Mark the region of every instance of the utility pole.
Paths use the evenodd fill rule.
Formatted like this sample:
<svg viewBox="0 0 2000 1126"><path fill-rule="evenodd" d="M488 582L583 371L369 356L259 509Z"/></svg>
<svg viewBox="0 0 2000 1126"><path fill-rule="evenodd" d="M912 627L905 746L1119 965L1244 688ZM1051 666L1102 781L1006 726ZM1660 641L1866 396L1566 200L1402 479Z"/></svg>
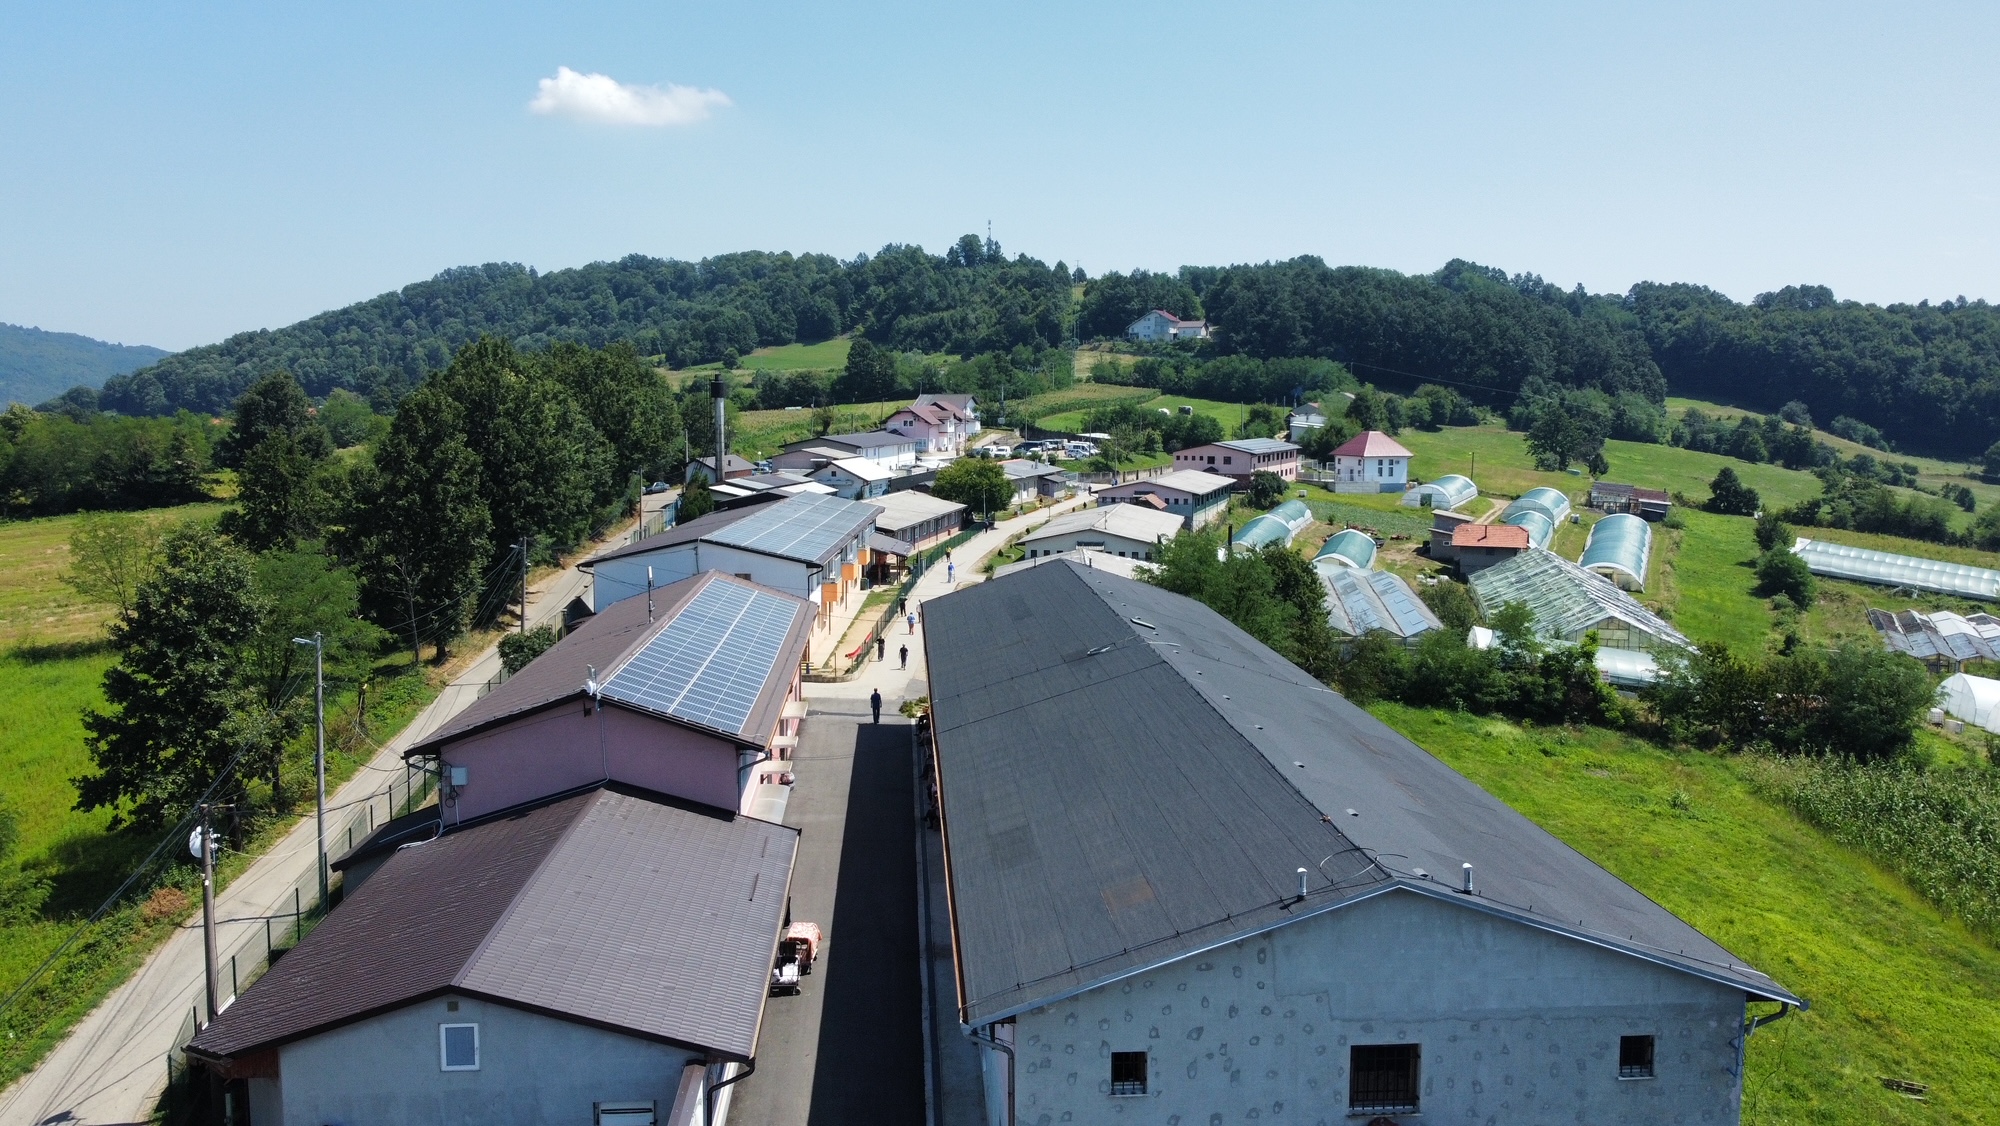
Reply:
<svg viewBox="0 0 2000 1126"><path fill-rule="evenodd" d="M203 927L205 959L206 1013L207 1021L212 1023L219 1011L217 976L217 946L214 926L213 867L214 837L210 828L209 817L212 807L208 802L198 805L199 819L196 838L190 842L192 851L196 852L202 863Z"/></svg>
<svg viewBox="0 0 2000 1126"><path fill-rule="evenodd" d="M524 535L520 544L521 560L521 591L520 632L527 633L528 593L528 559L529 537Z"/></svg>
<svg viewBox="0 0 2000 1126"><path fill-rule="evenodd" d="M315 686L316 750L315 754L316 796L317 867L320 902L323 909L327 902L329 879L325 834L326 783L325 778L325 723L324 710L323 635L316 631L311 638L293 638L294 644L312 646L315 650Z"/></svg>

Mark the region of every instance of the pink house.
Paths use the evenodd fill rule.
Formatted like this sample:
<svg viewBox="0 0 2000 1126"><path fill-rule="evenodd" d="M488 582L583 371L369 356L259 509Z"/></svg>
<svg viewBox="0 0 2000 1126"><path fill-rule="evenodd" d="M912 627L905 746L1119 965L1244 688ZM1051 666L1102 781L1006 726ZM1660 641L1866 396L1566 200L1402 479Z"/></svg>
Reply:
<svg viewBox="0 0 2000 1126"><path fill-rule="evenodd" d="M440 806L446 827L585 786L611 781L745 814L778 787L778 809L802 718L801 671L814 611L811 602L712 570L642 596L621 600L577 625L562 641L405 753L405 758L436 758L443 784Z"/></svg>
<svg viewBox="0 0 2000 1126"><path fill-rule="evenodd" d="M918 453L954 457L962 454L967 438L978 429L977 419L970 412L970 396L946 396L920 395L916 401L892 414L882 425L885 430L918 440Z"/></svg>
<svg viewBox="0 0 2000 1126"><path fill-rule="evenodd" d="M1245 484L1256 471L1269 471L1290 482L1298 477L1300 446L1283 440L1268 438L1247 438L1206 444L1177 451L1174 455L1175 470L1189 469L1229 477L1239 485Z"/></svg>

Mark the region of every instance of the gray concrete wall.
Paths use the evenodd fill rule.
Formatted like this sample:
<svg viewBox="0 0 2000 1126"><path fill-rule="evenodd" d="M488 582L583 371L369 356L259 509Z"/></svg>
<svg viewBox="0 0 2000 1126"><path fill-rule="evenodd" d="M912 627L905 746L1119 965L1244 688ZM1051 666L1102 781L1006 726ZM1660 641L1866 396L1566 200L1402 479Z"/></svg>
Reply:
<svg viewBox="0 0 2000 1126"><path fill-rule="evenodd" d="M423 1002L283 1047L279 1062L285 1126L570 1126L592 1123L594 1101L656 1100L659 1121L666 1122L688 1061L698 1058L677 1049L476 1000L460 999L458 1012L448 1012L446 999ZM447 1022L479 1024L480 1070L447 1072L440 1069L439 1026Z"/></svg>
<svg viewBox="0 0 2000 1126"><path fill-rule="evenodd" d="M1348 1121L1347 1070L1351 1045L1419 1043L1422 1120L1479 1123L1735 1123L1740 1116L1737 1046L1745 995L1677 971L1415 893L1392 892L1346 909L1316 916L1020 1016L1017 1024L1016 1121L1024 1126L1122 1121L1201 1126L1250 1120L1335 1126ZM1108 1095L1112 1051L1148 1051L1149 1089L1142 1097ZM1617 1075L1620 1036L1656 1035L1657 1079L1620 1080Z"/></svg>

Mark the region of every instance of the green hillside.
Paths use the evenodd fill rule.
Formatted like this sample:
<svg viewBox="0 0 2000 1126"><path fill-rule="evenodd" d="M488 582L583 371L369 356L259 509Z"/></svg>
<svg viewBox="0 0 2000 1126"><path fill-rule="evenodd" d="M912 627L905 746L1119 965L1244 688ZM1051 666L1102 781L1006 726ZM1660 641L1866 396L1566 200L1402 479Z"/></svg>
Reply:
<svg viewBox="0 0 2000 1126"><path fill-rule="evenodd" d="M170 353L158 348L108 343L72 333L50 332L37 328L0 324L0 405L15 401L33 406L76 386L99 387L109 378L126 374L167 357Z"/></svg>

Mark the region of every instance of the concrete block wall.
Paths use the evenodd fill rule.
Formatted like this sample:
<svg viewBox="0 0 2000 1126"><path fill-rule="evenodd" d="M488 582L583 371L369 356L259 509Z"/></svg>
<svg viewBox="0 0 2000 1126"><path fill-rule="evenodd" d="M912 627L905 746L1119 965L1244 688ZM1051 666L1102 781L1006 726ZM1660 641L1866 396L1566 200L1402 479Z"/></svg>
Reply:
<svg viewBox="0 0 2000 1126"><path fill-rule="evenodd" d="M1334 1125L1348 1122L1348 1049L1365 1044L1420 1043L1421 1116L1396 1120L1482 1123L1733 1123L1739 1120L1738 1040L1745 999L1741 991L1558 935L1411 893L1392 892L1095 989L1017 1018L1016 1120L1021 1126L1129 1122L1200 1126L1250 1122ZM1148 1051L1148 1091L1139 1097L1109 1095L1110 1056L1113 1051ZM1656 1036L1656 1079L1618 1079L1619 1038L1643 1033ZM1005 1075L990 1067L989 1084Z"/></svg>

